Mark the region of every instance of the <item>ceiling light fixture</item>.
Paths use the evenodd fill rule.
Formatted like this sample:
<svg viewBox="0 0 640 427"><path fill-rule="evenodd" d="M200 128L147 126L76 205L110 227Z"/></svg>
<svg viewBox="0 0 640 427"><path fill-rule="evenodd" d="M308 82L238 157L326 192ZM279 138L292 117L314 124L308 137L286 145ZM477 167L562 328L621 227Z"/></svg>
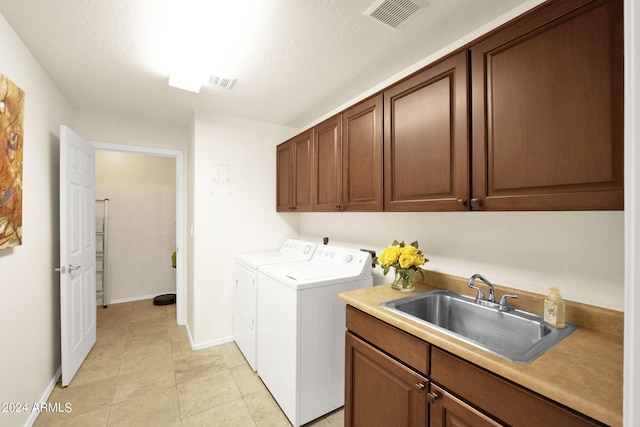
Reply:
<svg viewBox="0 0 640 427"><path fill-rule="evenodd" d="M246 52L248 43L260 28L259 19L263 1L259 0L246 0L241 2L204 0L158 0L159 4L154 28L157 64L161 73L169 76L169 85L175 87L197 93L209 80L212 73L219 75L234 75L239 73L245 60L244 56ZM233 84L233 79L220 78L227 88ZM212 46L211 41L225 40Z"/></svg>
<svg viewBox="0 0 640 427"><path fill-rule="evenodd" d="M169 81L168 82L169 86L196 93L200 93L199 92L204 81L206 81L206 77L204 77L200 74L196 73L187 73L177 72L173 71L169 77Z"/></svg>

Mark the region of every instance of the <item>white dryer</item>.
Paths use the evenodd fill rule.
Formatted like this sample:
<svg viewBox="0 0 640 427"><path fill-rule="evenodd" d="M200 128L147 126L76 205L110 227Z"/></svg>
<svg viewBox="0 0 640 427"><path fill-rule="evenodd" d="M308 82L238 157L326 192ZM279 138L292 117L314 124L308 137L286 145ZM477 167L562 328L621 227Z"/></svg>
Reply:
<svg viewBox="0 0 640 427"><path fill-rule="evenodd" d="M370 253L330 246L319 245L309 262L259 266L258 297L258 374L293 425L297 427L313 420L344 405L344 360L345 304L337 297L340 292L372 286L371 258Z"/></svg>
<svg viewBox="0 0 640 427"><path fill-rule="evenodd" d="M286 239L279 251L243 254L235 256L234 278L235 282L234 323L234 339L252 369L256 370L257 347L256 343L257 315L257 270L259 266L284 263L308 261L315 251L317 244L293 239Z"/></svg>

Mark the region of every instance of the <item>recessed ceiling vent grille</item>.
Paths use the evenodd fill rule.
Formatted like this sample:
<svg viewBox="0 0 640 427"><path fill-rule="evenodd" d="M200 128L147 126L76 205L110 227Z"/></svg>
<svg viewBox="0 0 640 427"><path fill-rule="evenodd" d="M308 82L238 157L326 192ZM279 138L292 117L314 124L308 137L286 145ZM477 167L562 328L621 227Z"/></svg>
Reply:
<svg viewBox="0 0 640 427"><path fill-rule="evenodd" d="M225 88L230 89L234 82L234 79L228 78L219 77L215 76L211 76L209 80L209 83L213 85L219 86Z"/></svg>
<svg viewBox="0 0 640 427"><path fill-rule="evenodd" d="M363 13L390 27L396 29L406 22L424 8L416 2L409 0L378 0Z"/></svg>

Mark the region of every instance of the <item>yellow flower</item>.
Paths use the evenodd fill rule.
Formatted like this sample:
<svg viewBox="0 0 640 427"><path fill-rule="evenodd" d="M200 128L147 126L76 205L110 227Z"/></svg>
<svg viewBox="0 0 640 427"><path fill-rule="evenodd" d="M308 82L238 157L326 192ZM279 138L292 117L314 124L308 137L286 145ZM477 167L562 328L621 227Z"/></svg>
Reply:
<svg viewBox="0 0 640 427"><path fill-rule="evenodd" d="M383 265L391 265L397 262L398 258L400 254L400 245L390 245L381 252L378 258L379 262Z"/></svg>
<svg viewBox="0 0 640 427"><path fill-rule="evenodd" d="M410 254L402 254L399 259L400 267L403 268L408 268L414 265L415 256Z"/></svg>
<svg viewBox="0 0 640 427"><path fill-rule="evenodd" d="M401 254L414 255L414 256L418 253L418 249L415 247L411 245L407 245L401 248Z"/></svg>
<svg viewBox="0 0 640 427"><path fill-rule="evenodd" d="M421 254L416 254L414 258L414 263L416 266L420 266L426 263L426 261L423 255Z"/></svg>

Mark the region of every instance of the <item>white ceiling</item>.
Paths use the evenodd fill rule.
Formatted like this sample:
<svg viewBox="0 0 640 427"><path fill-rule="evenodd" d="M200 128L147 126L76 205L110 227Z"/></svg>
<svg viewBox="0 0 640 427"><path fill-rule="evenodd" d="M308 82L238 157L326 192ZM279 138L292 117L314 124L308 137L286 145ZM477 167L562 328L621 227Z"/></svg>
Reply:
<svg viewBox="0 0 640 427"><path fill-rule="evenodd" d="M258 1L261 5L257 34L249 39L242 55L242 67L231 77L236 79L231 90L205 84L198 95L168 86L168 74L153 69L149 52L159 48L153 27L159 0L0 0L0 12L14 29L75 109L179 126L187 125L194 109L221 112L285 126L301 127L306 125L499 16L523 4L526 0L429 0L425 8L396 31L363 14L373 0L229 0L250 8ZM216 55L217 46L227 40L211 40L209 49L201 55ZM221 17L211 15L211 24Z"/></svg>

